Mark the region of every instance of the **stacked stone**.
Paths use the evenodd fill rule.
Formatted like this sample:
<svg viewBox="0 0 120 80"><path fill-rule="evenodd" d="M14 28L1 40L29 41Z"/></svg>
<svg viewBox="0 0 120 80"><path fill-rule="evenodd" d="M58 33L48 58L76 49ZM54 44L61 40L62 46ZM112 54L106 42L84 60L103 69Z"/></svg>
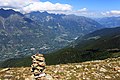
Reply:
<svg viewBox="0 0 120 80"><path fill-rule="evenodd" d="M45 63L45 59L43 55L44 54L37 54L39 53L36 54L31 57L32 59L32 66L31 64L33 74L34 74L36 80L40 80L38 79L46 76L46 74L44 72L46 64Z"/></svg>

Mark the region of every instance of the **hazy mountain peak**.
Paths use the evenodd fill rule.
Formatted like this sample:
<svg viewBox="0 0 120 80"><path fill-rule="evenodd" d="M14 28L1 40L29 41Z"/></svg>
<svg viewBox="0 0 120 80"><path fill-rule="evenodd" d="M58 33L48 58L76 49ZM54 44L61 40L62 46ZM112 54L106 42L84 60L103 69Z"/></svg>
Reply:
<svg viewBox="0 0 120 80"><path fill-rule="evenodd" d="M1 17L6 18L13 14L17 14L21 16L25 16L19 12L15 11L11 9L6 10L4 9L0 9L0 16L3 16Z"/></svg>

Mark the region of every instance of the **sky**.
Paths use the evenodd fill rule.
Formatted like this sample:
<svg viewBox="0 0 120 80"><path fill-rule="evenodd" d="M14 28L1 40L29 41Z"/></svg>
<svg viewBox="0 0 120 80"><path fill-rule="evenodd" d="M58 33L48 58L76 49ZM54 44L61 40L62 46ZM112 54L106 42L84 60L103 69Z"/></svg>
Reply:
<svg viewBox="0 0 120 80"><path fill-rule="evenodd" d="M65 14L73 14L81 16L94 17L103 17L116 16L120 16L120 0L0 0L0 8L11 9L15 9L13 10L19 11L23 13L29 13L33 11L48 11L49 13L62 14L60 13Z"/></svg>

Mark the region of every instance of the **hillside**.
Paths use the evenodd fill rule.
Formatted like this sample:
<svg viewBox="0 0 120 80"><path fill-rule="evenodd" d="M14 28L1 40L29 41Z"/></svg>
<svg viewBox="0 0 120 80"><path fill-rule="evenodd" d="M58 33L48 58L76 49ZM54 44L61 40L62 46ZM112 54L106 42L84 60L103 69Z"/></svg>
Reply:
<svg viewBox="0 0 120 80"><path fill-rule="evenodd" d="M97 60L104 59L112 57L120 57L120 27L116 27L118 28L107 28L99 30L96 31L86 35L80 38L79 38L69 46L66 47L62 49L49 54L45 54L45 56L47 64L51 65L52 64L70 63L82 62L86 61ZM1 62L1 67L16 66L16 67L19 66L29 66L31 63L30 64L31 60L31 59L28 55L28 57L18 58L9 59L5 61L2 64ZM25 61L27 62L29 63L25 63Z"/></svg>
<svg viewBox="0 0 120 80"><path fill-rule="evenodd" d="M45 73L49 76L48 79L53 80L119 80L120 78L120 57L118 58L110 58L103 60L90 61L81 63L75 63L63 64L47 66L46 67ZM0 79L3 80L8 80L6 79L13 80L32 80L33 78L32 73L30 71L30 67L20 67L18 68L13 68L7 69L7 68L5 69L1 68L0 71Z"/></svg>
<svg viewBox="0 0 120 80"><path fill-rule="evenodd" d="M120 27L116 27L118 28L109 28L98 30L84 36L79 38L69 46L66 47L62 49L51 54L50 55L49 53L47 58L49 62L47 62L51 64L58 63L56 64L63 63L69 63L78 62L82 61L81 62L85 61L96 60L96 59L98 60L107 58L112 57L120 57L120 35L119 37L120 33ZM51 57L52 57L52 59L48 58Z"/></svg>
<svg viewBox="0 0 120 80"><path fill-rule="evenodd" d="M74 45L70 45L76 48L83 49L81 50L92 49L98 49L102 50L107 49L116 49L114 48L120 49L120 27L115 27L117 28L107 28L95 31L82 37L83 38L79 38L72 44Z"/></svg>
<svg viewBox="0 0 120 80"><path fill-rule="evenodd" d="M94 60L98 59L96 60L105 59L111 57L120 57L120 35L119 37L120 33L120 27L116 27L118 28L109 28L98 30L84 36L79 38L69 46L66 47L62 49L51 54L50 55L49 53L47 58L49 62L47 63L51 64L58 63L56 64L63 63L67 63L78 62L82 61L80 62ZM48 58L51 57L52 57L52 59Z"/></svg>
<svg viewBox="0 0 120 80"><path fill-rule="evenodd" d="M27 14L23 14L19 12L12 10L13 9L8 10L0 9L0 61L3 60L9 59L10 58L28 56L40 51L42 53L48 53L62 48L66 46L76 39L78 37L98 29L102 28L102 25L91 19L85 17L79 16L66 15L58 14L59 15L54 14L50 14L46 12L34 12Z"/></svg>

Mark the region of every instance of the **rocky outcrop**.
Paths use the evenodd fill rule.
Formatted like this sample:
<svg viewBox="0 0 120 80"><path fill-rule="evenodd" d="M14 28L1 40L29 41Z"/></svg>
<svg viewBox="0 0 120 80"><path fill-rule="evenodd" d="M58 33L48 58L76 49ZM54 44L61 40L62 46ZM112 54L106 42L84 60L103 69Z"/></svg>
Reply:
<svg viewBox="0 0 120 80"><path fill-rule="evenodd" d="M6 69L2 69L0 72L4 72L10 70L10 68L4 68Z"/></svg>
<svg viewBox="0 0 120 80"><path fill-rule="evenodd" d="M45 63L45 59L43 55L44 54L40 54L38 53L36 54L31 57L32 59L32 63L31 67L32 67L31 71L34 75L34 77L36 80L40 80L40 79L45 77L46 75L44 72L46 64Z"/></svg>

